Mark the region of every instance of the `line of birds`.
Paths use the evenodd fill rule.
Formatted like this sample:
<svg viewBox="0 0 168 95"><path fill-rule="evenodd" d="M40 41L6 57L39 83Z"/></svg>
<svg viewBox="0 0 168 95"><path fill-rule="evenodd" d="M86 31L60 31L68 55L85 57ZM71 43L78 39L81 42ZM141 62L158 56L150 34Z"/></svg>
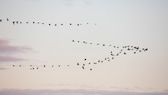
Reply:
<svg viewBox="0 0 168 95"><path fill-rule="evenodd" d="M109 53L109 56L107 57L101 58L103 59L98 59L97 61L91 62L86 58L85 59L84 57L82 62L76 62L76 66L77 66L84 70L85 69L87 69L89 65L95 65L106 62L110 62L110 61L115 59L115 57L117 57L121 55L127 55L129 51L130 52L133 52L133 54L138 54L136 53L144 52L148 51L148 48L141 48L138 46L131 46L127 45L129 46L121 46L123 47L116 46L112 48L118 47L119 48L116 48L120 50L116 53L113 53L115 52L111 50ZM65 67L62 65L53 65L47 66L49 65L36 66L30 65L30 70L37 70L41 68L45 68L50 67L54 68L55 67L62 67L60 66ZM13 65L13 67L17 67L22 67L22 65L18 65L18 66L17 65ZM66 65L66 67L70 67L72 65L67 64L69 65ZM92 69L94 68L89 68L90 71L94 70Z"/></svg>
<svg viewBox="0 0 168 95"><path fill-rule="evenodd" d="M33 24L39 24L44 25L45 24L49 26L59 26L57 25L63 26L64 24L63 23L59 24L53 23L55 24L50 23L38 22L32 21L34 22L30 22L26 21L28 22L18 21L13 21L9 20L9 18L6 19L2 20L4 19L0 19L0 22L7 21L8 22L12 22L13 25L21 24L25 23L26 24L30 24L28 23ZM68 25L72 26L73 25L80 26L85 24L86 25L90 24L88 22L83 24L82 23L72 24L73 23L68 23ZM96 23L93 25L98 25Z"/></svg>
<svg viewBox="0 0 168 95"><path fill-rule="evenodd" d="M119 47L119 46L106 45L106 44L95 43L95 44L90 42L83 41L79 41L78 39L78 41L72 40L73 44L74 42L79 43L80 43L80 42L84 44L88 44L93 45L93 44L95 45L106 46L110 46L111 47L112 46L114 48L119 49L119 52L114 54L114 52L112 51L109 52L109 56L107 57L105 57L100 60L100 59L94 62L89 62L86 64L81 64L83 63L79 64L79 62L77 62L77 66L81 66L83 70L84 68L85 70L85 66L88 65L94 64L95 65L100 63L104 63L105 61L110 62L112 59L113 61L115 57L117 57L122 54L125 55L127 55L127 52L133 52L133 54L137 54L138 52L141 53L139 52L144 52L148 51L148 48L141 48L138 46L133 46L131 45ZM85 57L84 59L85 63L87 60ZM90 68L91 71L94 69Z"/></svg>

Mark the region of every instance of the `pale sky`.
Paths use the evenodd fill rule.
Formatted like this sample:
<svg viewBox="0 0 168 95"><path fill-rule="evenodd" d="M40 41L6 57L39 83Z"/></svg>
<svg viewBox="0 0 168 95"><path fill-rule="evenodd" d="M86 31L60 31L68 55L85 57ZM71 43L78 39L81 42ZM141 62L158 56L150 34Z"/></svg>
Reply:
<svg viewBox="0 0 168 95"><path fill-rule="evenodd" d="M94 90L99 91L103 90L112 91L149 92L168 92L168 58L167 60L168 52L168 17L168 0L0 0L0 80L0 90L7 89L33 89L31 90L42 89L56 90L63 89L73 89ZM122 54L109 61L103 59L110 56L110 52L118 53L123 46L129 46L138 46L141 48L148 48L148 51L138 52L135 54L131 51L125 51L126 55ZM37 70L30 70L30 65L40 68ZM84 71L81 66L77 66L77 63L86 65ZM104 60L103 63L93 64L99 60ZM16 21L22 22L22 24L16 24ZM114 48L112 47L117 45L120 49ZM11 67L14 63L15 67ZM22 64L22 68L18 66ZM108 95L103 93L100 95ZM84 40L87 44L83 43ZM82 24L79 26L76 24ZM101 45L97 45L98 42Z"/></svg>

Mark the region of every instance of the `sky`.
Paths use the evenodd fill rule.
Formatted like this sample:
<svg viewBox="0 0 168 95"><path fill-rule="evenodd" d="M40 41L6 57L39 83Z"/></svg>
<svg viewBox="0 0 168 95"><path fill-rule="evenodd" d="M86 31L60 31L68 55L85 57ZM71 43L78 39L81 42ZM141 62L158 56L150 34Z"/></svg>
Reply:
<svg viewBox="0 0 168 95"><path fill-rule="evenodd" d="M69 93L73 94L90 95L135 95L145 95L149 94L154 95L164 95L168 94L168 58L167 60L168 52L168 29L167 25L168 21L168 0L0 0L0 94L7 95L11 95L11 93L16 93L16 95L21 95L24 93L27 95L34 95L38 93L46 95L53 95L56 93L62 95ZM122 47L125 46L139 47L141 49L149 49L146 51L138 52L128 51ZM120 52L121 49L125 50L118 56L116 56L112 60L110 54L111 50L115 54ZM96 62L99 60L103 60L103 62ZM18 20L20 24L16 24ZM82 66L84 64L87 66Z"/></svg>

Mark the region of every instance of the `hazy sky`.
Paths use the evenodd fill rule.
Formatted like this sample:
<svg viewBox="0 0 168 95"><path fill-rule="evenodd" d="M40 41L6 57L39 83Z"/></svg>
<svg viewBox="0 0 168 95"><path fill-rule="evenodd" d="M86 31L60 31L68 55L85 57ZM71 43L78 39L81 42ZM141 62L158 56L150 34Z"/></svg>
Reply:
<svg viewBox="0 0 168 95"><path fill-rule="evenodd" d="M0 18L3 22L0 22L0 89L57 89L83 89L116 91L157 92L167 92L168 88L168 43L168 1L166 0L0 0ZM101 64L92 65L84 70L82 68L78 67L76 63L85 64L88 62L93 62L109 56L110 51L116 51L119 49L114 49L108 46L97 46L95 43L115 45L121 47L127 45L139 46L141 48L148 48L148 51L135 54L128 52L126 56L124 55L119 56L109 62L105 62ZM38 66L40 70L30 70L29 65ZM22 24L13 25L12 21L22 21ZM86 45L81 42L86 41L94 45ZM56 67L52 68L51 65L57 66L61 64L61 68ZM42 68L45 63L46 69ZM11 66L15 64L15 69ZM20 63L23 68L19 68ZM83 25L77 26L78 23ZM54 24L58 24L55 28ZM73 44L72 40L76 40ZM87 61L83 61L86 57ZM66 66L70 64L70 68ZM92 67L92 71L88 70ZM8 17L9 21L6 21ZM30 22L27 25L26 22ZM43 25L40 23L46 23ZM73 25L69 25L70 22ZM51 26L47 25L51 23ZM79 43L76 41L82 41Z"/></svg>

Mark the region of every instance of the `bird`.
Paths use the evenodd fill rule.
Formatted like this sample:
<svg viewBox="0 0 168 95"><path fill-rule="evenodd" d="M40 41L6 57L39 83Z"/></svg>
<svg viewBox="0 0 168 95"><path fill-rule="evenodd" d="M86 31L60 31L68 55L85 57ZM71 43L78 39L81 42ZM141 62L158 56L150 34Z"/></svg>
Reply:
<svg viewBox="0 0 168 95"><path fill-rule="evenodd" d="M63 26L63 24L60 25Z"/></svg>
<svg viewBox="0 0 168 95"><path fill-rule="evenodd" d="M57 26L57 24L54 25Z"/></svg>
<svg viewBox="0 0 168 95"><path fill-rule="evenodd" d="M92 71L92 68L89 70Z"/></svg>
<svg viewBox="0 0 168 95"><path fill-rule="evenodd" d="M82 68L83 69L85 69L83 65Z"/></svg>
<svg viewBox="0 0 168 95"><path fill-rule="evenodd" d="M86 58L83 60L86 61Z"/></svg>
<svg viewBox="0 0 168 95"><path fill-rule="evenodd" d="M68 25L73 25L71 23Z"/></svg>
<svg viewBox="0 0 168 95"><path fill-rule="evenodd" d="M75 42L73 39L72 42Z"/></svg>
<svg viewBox="0 0 168 95"><path fill-rule="evenodd" d="M28 24L28 22L25 23Z"/></svg>
<svg viewBox="0 0 168 95"><path fill-rule="evenodd" d="M52 69L54 66L55 65L52 65Z"/></svg>
<svg viewBox="0 0 168 95"><path fill-rule="evenodd" d="M2 22L2 19L0 19L0 22Z"/></svg>
<svg viewBox="0 0 168 95"><path fill-rule="evenodd" d="M49 26L51 25L50 23Z"/></svg>
<svg viewBox="0 0 168 95"><path fill-rule="evenodd" d="M58 65L59 68L61 65Z"/></svg>
<svg viewBox="0 0 168 95"><path fill-rule="evenodd" d="M79 65L79 63L76 64Z"/></svg>
<svg viewBox="0 0 168 95"><path fill-rule="evenodd" d="M15 65L11 65L14 67L15 67Z"/></svg>
<svg viewBox="0 0 168 95"><path fill-rule="evenodd" d="M14 26L15 22L15 21L12 22Z"/></svg>
<svg viewBox="0 0 168 95"><path fill-rule="evenodd" d="M79 26L79 24L76 25Z"/></svg>
<svg viewBox="0 0 168 95"><path fill-rule="evenodd" d="M9 21L8 17L7 20L8 21Z"/></svg>
<svg viewBox="0 0 168 95"><path fill-rule="evenodd" d="M47 66L44 65L43 67L45 68Z"/></svg>
<svg viewBox="0 0 168 95"><path fill-rule="evenodd" d="M35 24L35 22L32 23Z"/></svg>

